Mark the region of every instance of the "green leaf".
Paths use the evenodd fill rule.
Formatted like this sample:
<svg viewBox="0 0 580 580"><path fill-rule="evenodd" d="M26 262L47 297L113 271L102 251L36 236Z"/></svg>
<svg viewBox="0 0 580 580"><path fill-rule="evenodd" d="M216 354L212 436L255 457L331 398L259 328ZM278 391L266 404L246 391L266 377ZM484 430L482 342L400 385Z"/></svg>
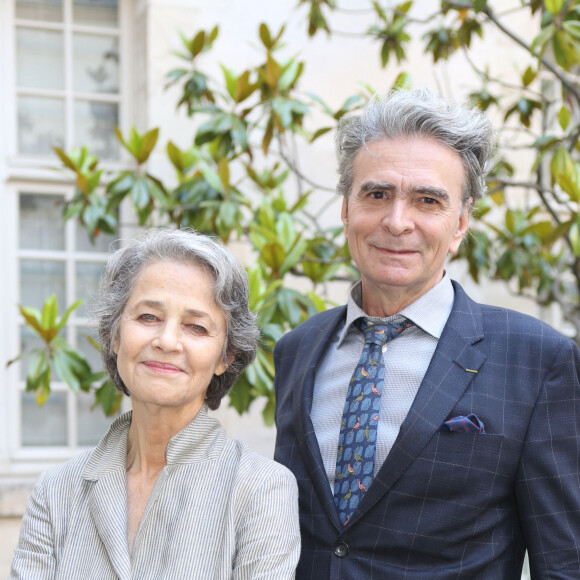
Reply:
<svg viewBox="0 0 580 580"><path fill-rule="evenodd" d="M556 31L555 25L550 24L541 31L534 39L531 45L530 49L532 53L535 53L538 48L542 48L554 35Z"/></svg>
<svg viewBox="0 0 580 580"><path fill-rule="evenodd" d="M558 114L558 118L560 126L564 131L566 130L570 122L571 116L570 110L564 105L560 108L560 110Z"/></svg>
<svg viewBox="0 0 580 580"><path fill-rule="evenodd" d="M100 405L105 415L110 417L118 412L122 402L123 396L114 386L110 380L106 380L95 392L95 405Z"/></svg>
<svg viewBox="0 0 580 580"><path fill-rule="evenodd" d="M278 244L274 244L270 243L263 246L260 256L262 260L265 264L271 268L274 273L278 274L283 263L285 259L285 254L283 248Z"/></svg>
<svg viewBox="0 0 580 580"><path fill-rule="evenodd" d="M60 350L56 350L53 355L53 360L55 369L60 379L67 383L67 384L74 392L78 392L80 389L80 383L72 365L71 366L71 361L66 351Z"/></svg>
<svg viewBox="0 0 580 580"><path fill-rule="evenodd" d="M528 66L522 77L522 82L525 87L528 87L535 79L537 75L537 72L530 66Z"/></svg>
<svg viewBox="0 0 580 580"><path fill-rule="evenodd" d="M579 53L578 46L573 39L564 31L560 30L555 33L553 40L554 55L558 64L566 70L570 70L575 64L579 62Z"/></svg>
<svg viewBox="0 0 580 580"><path fill-rule="evenodd" d="M299 237L297 238L295 243L288 254L286 256L279 270L280 275L283 275L295 266L303 257L308 247L307 241Z"/></svg>
<svg viewBox="0 0 580 580"><path fill-rule="evenodd" d="M558 14L561 10L563 6L564 2L564 0L544 0L544 5L547 11L548 10L551 14L555 15Z"/></svg>
<svg viewBox="0 0 580 580"><path fill-rule="evenodd" d="M66 324L71 313L82 304L83 304L84 300L78 300L71 305L65 312L61 317L58 323L55 328L56 328L57 333L64 328Z"/></svg>
<svg viewBox="0 0 580 580"><path fill-rule="evenodd" d="M194 36L190 44L190 50L192 59L201 53L204 47L205 43L205 33L202 29Z"/></svg>
<svg viewBox="0 0 580 580"><path fill-rule="evenodd" d="M241 414L247 411L254 397L251 394L251 384L246 377L252 372L248 366L245 370L242 376L238 379L229 393L229 406L233 407L239 414Z"/></svg>
<svg viewBox="0 0 580 580"><path fill-rule="evenodd" d="M141 177L137 177L134 182L130 192L131 194L131 199L134 205L138 210L142 210L148 206L150 200L149 189L146 182L145 178Z"/></svg>
<svg viewBox="0 0 580 580"><path fill-rule="evenodd" d="M579 258L580 254L580 228L577 220L571 226L568 234L568 238L570 242L574 256Z"/></svg>
<svg viewBox="0 0 580 580"><path fill-rule="evenodd" d="M19 305L18 307L21 314L25 321L37 334L42 335L41 313L36 309L32 307L23 307Z"/></svg>
<svg viewBox="0 0 580 580"><path fill-rule="evenodd" d="M228 162L226 158L222 158L219 163L218 168L218 175L221 183L223 187L223 192L227 191L230 187L230 175Z"/></svg>
<svg viewBox="0 0 580 580"><path fill-rule="evenodd" d="M142 142L136 156L136 159L139 164L143 164L147 161L157 142L159 134L159 128L155 128L145 133L142 137Z"/></svg>
<svg viewBox="0 0 580 580"><path fill-rule="evenodd" d="M210 186L217 191L223 194L224 192L223 185L220 178L216 172L205 164L203 164L199 167L203 176Z"/></svg>
<svg viewBox="0 0 580 580"><path fill-rule="evenodd" d="M74 172L77 172L77 167L69 156L67 156L65 152L61 149L57 147L53 147L53 150L57 155L65 166Z"/></svg>
<svg viewBox="0 0 580 580"><path fill-rule="evenodd" d="M580 40L580 22L576 20L572 21L565 21L562 23L562 27L567 33L575 38Z"/></svg>
<svg viewBox="0 0 580 580"><path fill-rule="evenodd" d="M263 410L262 413L263 420L266 426L273 426L275 418L275 400L274 396L269 396Z"/></svg>
<svg viewBox="0 0 580 580"><path fill-rule="evenodd" d="M259 27L259 33L260 39L265 48L270 49L272 46L272 40L270 32L268 27L265 23L261 23Z"/></svg>

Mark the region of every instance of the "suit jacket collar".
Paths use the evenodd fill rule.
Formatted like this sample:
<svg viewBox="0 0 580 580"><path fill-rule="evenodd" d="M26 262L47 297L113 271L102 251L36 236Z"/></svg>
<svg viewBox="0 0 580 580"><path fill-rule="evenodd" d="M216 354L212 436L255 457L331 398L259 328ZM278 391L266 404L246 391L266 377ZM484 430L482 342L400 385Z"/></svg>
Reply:
<svg viewBox="0 0 580 580"><path fill-rule="evenodd" d="M306 340L302 341L299 350L296 354L296 360L300 361L300 370L296 377L297 392L293 400L293 415L296 419L295 428L296 437L308 472L318 495L320 501L338 531L341 527L321 455L320 450L310 415L312 404L314 383L316 367L323 356L339 325L344 319L346 315L346 305L322 313L318 315L320 323L316 331Z"/></svg>
<svg viewBox="0 0 580 580"><path fill-rule="evenodd" d="M128 541L119 541L123 536L121 530L125 531L125 540L128 520L126 467L127 439L133 413L129 412L122 415L114 421L107 433L91 453L82 473L82 478L91 484L88 496L88 505L90 514L98 534L108 554L112 566L120 579L131 579L131 562ZM168 466L174 464L216 460L224 448L227 437L219 422L207 416L207 409L204 405L195 419L169 441L166 454ZM164 474L160 474L158 484L162 482Z"/></svg>
<svg viewBox="0 0 580 580"><path fill-rule="evenodd" d="M483 339L483 325L480 305L471 300L457 283L453 282L455 298L452 310L424 378L409 412L401 427L399 434L389 454L368 491L351 519L350 524L355 523L363 513L371 509L384 494L388 492L422 451L455 406L485 361L486 355L478 348L477 343Z"/></svg>

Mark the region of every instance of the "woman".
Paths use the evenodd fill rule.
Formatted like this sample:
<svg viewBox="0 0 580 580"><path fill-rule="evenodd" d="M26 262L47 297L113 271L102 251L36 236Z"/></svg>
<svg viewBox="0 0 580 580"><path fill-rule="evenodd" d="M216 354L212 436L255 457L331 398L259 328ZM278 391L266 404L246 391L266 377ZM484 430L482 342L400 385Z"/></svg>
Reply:
<svg viewBox="0 0 580 580"><path fill-rule="evenodd" d="M133 411L118 417L96 448L41 475L27 506L10 578L37 579L174 579L181 578L218 579L293 578L299 554L299 538L296 482L289 471L228 437L217 420L208 417L207 408L216 409L242 370L255 358L258 334L248 303L248 280L243 267L223 246L201 235L185 231L161 230L152 232L111 255L103 281L97 315L104 364L116 387L131 398Z"/></svg>

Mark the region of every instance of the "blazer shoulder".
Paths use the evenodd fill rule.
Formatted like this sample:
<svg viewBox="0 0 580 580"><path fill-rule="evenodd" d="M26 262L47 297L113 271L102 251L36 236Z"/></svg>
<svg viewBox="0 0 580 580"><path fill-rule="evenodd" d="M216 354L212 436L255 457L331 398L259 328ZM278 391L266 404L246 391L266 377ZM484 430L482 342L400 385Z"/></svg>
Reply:
<svg viewBox="0 0 580 580"><path fill-rule="evenodd" d="M50 468L41 474L40 478L45 486L56 486L60 483L69 481L80 480L84 467L95 449L91 449L85 451L74 457L62 463L56 465Z"/></svg>
<svg viewBox="0 0 580 580"><path fill-rule="evenodd" d="M522 342L535 341L540 338L546 345L549 341L559 345L567 344L573 348L577 345L572 339L564 335L545 322L531 315L514 310L499 306L479 303L470 298L465 291L457 282L453 281L455 292L455 300L450 319L457 325L463 325L468 316L470 320L480 321L474 323L482 332L486 336L502 334L509 335Z"/></svg>
<svg viewBox="0 0 580 580"><path fill-rule="evenodd" d="M551 326L547 323L531 315L510 309L497 306L487 305L480 305L485 331L487 333L500 331L525 337L542 337L543 339L552 340L558 343L570 343L575 344L571 338L567 337Z"/></svg>

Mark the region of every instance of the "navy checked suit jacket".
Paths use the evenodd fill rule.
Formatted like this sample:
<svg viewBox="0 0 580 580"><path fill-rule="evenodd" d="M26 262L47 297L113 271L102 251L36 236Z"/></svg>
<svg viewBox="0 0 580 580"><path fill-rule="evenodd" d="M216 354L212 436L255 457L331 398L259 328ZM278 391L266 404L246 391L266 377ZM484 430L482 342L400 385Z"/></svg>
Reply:
<svg viewBox="0 0 580 580"><path fill-rule="evenodd" d="M275 349L277 434L275 459L290 468L298 479L302 549L297 579L398 579L415 580L450 579L519 580L524 554L528 549L532 579L580 579L580 352L575 343L536 319L510 310L476 304L454 281L455 297L453 308L421 386L388 457L345 528L340 525L310 416L315 370L347 308L341 307L318 314L282 338ZM437 431L443 422L453 417L473 413L485 424L486 435Z"/></svg>

